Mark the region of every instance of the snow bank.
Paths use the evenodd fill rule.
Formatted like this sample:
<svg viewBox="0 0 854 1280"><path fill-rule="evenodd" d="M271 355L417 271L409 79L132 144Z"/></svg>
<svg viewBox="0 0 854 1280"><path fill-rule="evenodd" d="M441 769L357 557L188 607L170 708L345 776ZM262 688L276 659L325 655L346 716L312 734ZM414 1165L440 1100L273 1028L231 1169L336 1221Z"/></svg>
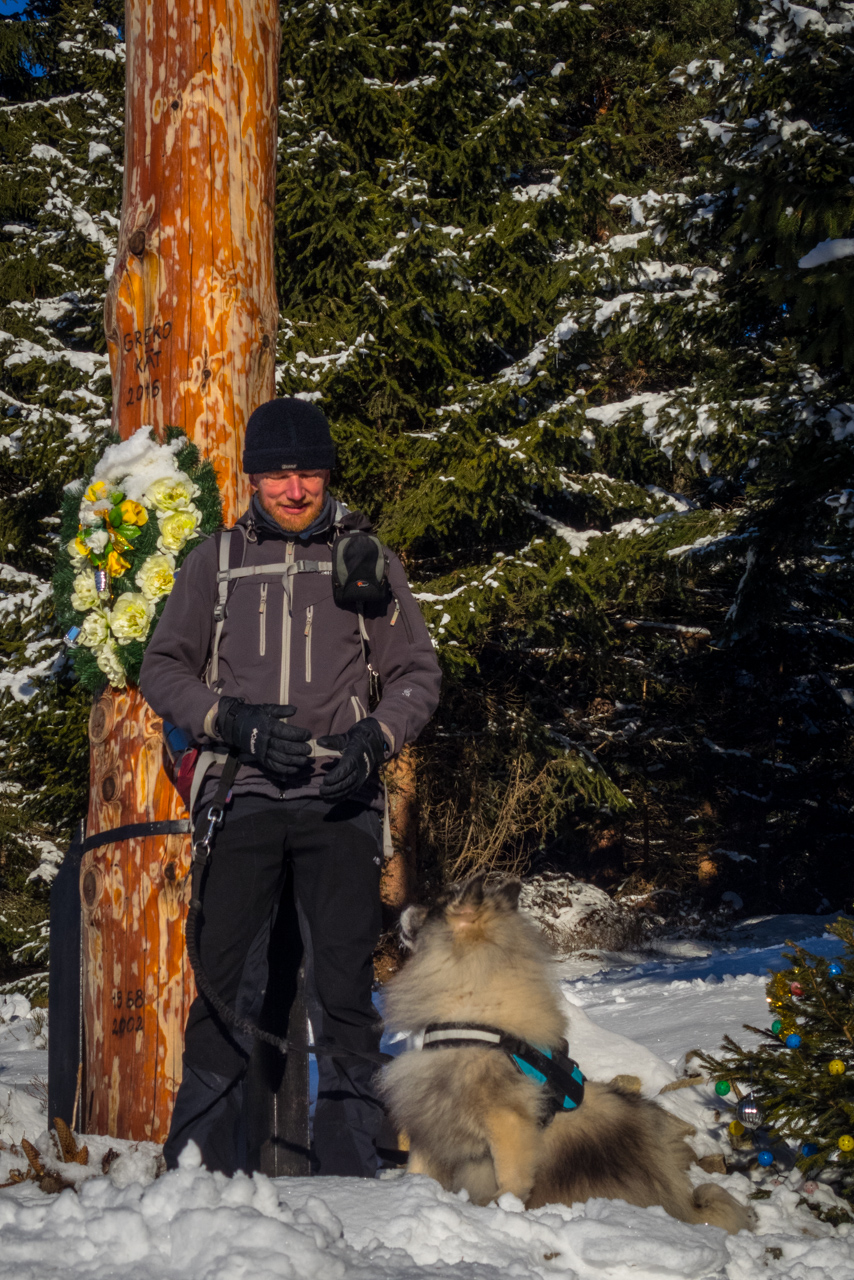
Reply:
<svg viewBox="0 0 854 1280"><path fill-rule="evenodd" d="M90 1167L51 1165L76 1178L76 1189L49 1196L31 1182L0 1190L0 1280L205 1280L583 1280L826 1280L854 1280L854 1226L834 1227L815 1218L805 1203L801 1173L776 1169L727 1176L694 1171L695 1182L717 1181L742 1201L759 1189L757 1232L728 1237L721 1229L677 1223L659 1208L641 1209L616 1201L595 1200L576 1206L550 1206L528 1213L512 1195L480 1208L423 1177L399 1176L382 1180L227 1178L201 1170L196 1149L187 1150L182 1168L157 1178L159 1147L96 1136L83 1138L90 1150ZM737 1032L742 1021L762 1018L766 967L779 965L781 946L769 946L770 934L805 937L824 922L812 916L745 922L741 934L749 945L725 949L677 940L668 954L638 962L627 957L569 958L557 967L567 999L569 1048L591 1079L607 1080L618 1074L636 1076L644 1093L651 1097L682 1074L686 1049L716 1047L722 1031ZM51 1150L38 1090L28 1094L26 1081L46 1068L40 1012L17 994L0 1003L0 1182L27 1163L19 1149L9 1149L25 1133L45 1155ZM710 1085L669 1090L658 1100L698 1130L693 1143L700 1156L720 1150L729 1113ZM819 1186L809 1201L839 1208L830 1186ZM807 945L826 954L839 940L813 939ZM102 1162L111 1147L119 1153L103 1174Z"/></svg>
<svg viewBox="0 0 854 1280"><path fill-rule="evenodd" d="M139 1180L123 1187L111 1173L50 1197L27 1183L0 1194L0 1276L14 1276L16 1280L46 1280L51 1276L110 1277L120 1274L127 1280L163 1280L172 1276L192 1280L340 1280L347 1272L341 1249L332 1248L340 1238L341 1226L326 1205L309 1196L299 1210L280 1203L275 1186L263 1176L229 1178L200 1169L197 1152L183 1167L146 1186Z"/></svg>
<svg viewBox="0 0 854 1280"><path fill-rule="evenodd" d="M305 1280L452 1280L541 1280L556 1276L569 1280L752 1280L758 1273L771 1280L854 1280L850 1228L833 1229L810 1216L791 1181L770 1182L768 1200L758 1202L759 1234L729 1237L719 1228L681 1224L658 1208L641 1209L616 1201L596 1200L577 1206L550 1206L528 1213L511 1194L497 1205L479 1208L424 1177L403 1176L388 1180L227 1178L199 1169L197 1153L180 1168L152 1183L145 1175L127 1185L115 1176L118 1160L107 1175L52 1197L27 1184L0 1192L0 1276L16 1280L50 1280L57 1276L104 1280L120 1274L127 1280ZM722 1180L742 1200L754 1187L746 1177L737 1174Z"/></svg>

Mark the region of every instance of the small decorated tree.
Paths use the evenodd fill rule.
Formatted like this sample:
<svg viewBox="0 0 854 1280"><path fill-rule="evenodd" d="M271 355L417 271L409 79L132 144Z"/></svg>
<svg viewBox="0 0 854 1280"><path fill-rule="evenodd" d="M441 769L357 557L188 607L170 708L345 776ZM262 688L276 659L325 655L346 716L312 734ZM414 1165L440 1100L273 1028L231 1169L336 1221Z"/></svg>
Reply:
<svg viewBox="0 0 854 1280"><path fill-rule="evenodd" d="M773 975L767 985L771 1029L747 1028L762 1037L758 1046L746 1049L726 1036L721 1057L701 1056L701 1060L716 1076L718 1093L726 1096L728 1084L753 1094L772 1137L782 1138L798 1148L798 1166L807 1174L817 1175L829 1165L840 1173L836 1190L849 1199L854 1199L854 920L841 918L829 928L844 943L844 954L830 961L791 943L792 951L783 954L788 967Z"/></svg>

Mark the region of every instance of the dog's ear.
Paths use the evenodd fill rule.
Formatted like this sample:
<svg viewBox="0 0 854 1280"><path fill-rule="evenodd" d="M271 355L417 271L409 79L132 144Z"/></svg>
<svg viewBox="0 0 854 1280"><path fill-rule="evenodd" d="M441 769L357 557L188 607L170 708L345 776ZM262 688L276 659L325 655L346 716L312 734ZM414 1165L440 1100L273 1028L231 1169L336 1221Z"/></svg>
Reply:
<svg viewBox="0 0 854 1280"><path fill-rule="evenodd" d="M483 904L485 893L485 877L482 873L471 877L451 887L451 895L447 904L456 907L464 906L469 907L478 907Z"/></svg>
<svg viewBox="0 0 854 1280"><path fill-rule="evenodd" d="M429 910L424 906L412 905L404 909L400 917L398 928L402 945L411 951L414 947L415 941Z"/></svg>
<svg viewBox="0 0 854 1280"><path fill-rule="evenodd" d="M487 887L487 897L496 907L509 913L517 910L522 886L521 881L515 878L509 878L503 881L491 883Z"/></svg>

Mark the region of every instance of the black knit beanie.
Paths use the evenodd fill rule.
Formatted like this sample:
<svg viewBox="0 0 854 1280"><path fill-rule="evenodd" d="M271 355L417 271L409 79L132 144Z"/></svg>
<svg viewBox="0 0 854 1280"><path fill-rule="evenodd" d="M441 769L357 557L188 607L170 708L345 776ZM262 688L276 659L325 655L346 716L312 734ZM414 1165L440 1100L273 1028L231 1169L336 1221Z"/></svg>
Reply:
<svg viewBox="0 0 854 1280"><path fill-rule="evenodd" d="M284 470L299 470L332 469L335 464L335 450L326 416L318 406L308 401L291 397L270 400L257 408L251 415L247 423L243 457L243 471L248 474Z"/></svg>

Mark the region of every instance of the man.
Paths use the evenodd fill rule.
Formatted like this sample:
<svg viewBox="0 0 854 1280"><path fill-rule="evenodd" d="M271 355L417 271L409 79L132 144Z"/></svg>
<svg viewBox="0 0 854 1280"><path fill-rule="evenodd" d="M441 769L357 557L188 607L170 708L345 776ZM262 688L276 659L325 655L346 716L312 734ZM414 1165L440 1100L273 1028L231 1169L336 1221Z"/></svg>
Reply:
<svg viewBox="0 0 854 1280"><path fill-rule="evenodd" d="M247 425L243 465L253 491L250 505L233 530L207 540L186 558L146 652L139 684L152 709L187 732L201 751L194 781L194 815L211 802L229 750L241 761L202 885L201 964L218 995L239 1014L256 1023L265 994L268 942L289 865L312 966L312 985L322 1025L313 1027L320 1041L356 1053L321 1060L321 1090L315 1115L314 1154L319 1174L374 1176L378 1161L374 1142L383 1116L372 1085L380 1027L372 1002L372 953L380 933L382 790L376 768L417 737L437 705L440 677L432 643L397 556L385 550L386 584L379 544L368 540L365 517L348 511L327 492L335 454L328 423L318 406L288 398L269 401L254 412ZM207 1167L231 1173L248 1165L242 1097L251 1039L223 1023L201 995L191 1006L185 1034L184 1073L164 1154L171 1168L189 1139L197 1141ZM350 536L348 557L365 550L378 580L375 602L357 606L335 603L331 571L333 551ZM383 691L372 713L368 704L375 675ZM338 551L338 591L347 556ZM371 584L358 577L356 595Z"/></svg>

